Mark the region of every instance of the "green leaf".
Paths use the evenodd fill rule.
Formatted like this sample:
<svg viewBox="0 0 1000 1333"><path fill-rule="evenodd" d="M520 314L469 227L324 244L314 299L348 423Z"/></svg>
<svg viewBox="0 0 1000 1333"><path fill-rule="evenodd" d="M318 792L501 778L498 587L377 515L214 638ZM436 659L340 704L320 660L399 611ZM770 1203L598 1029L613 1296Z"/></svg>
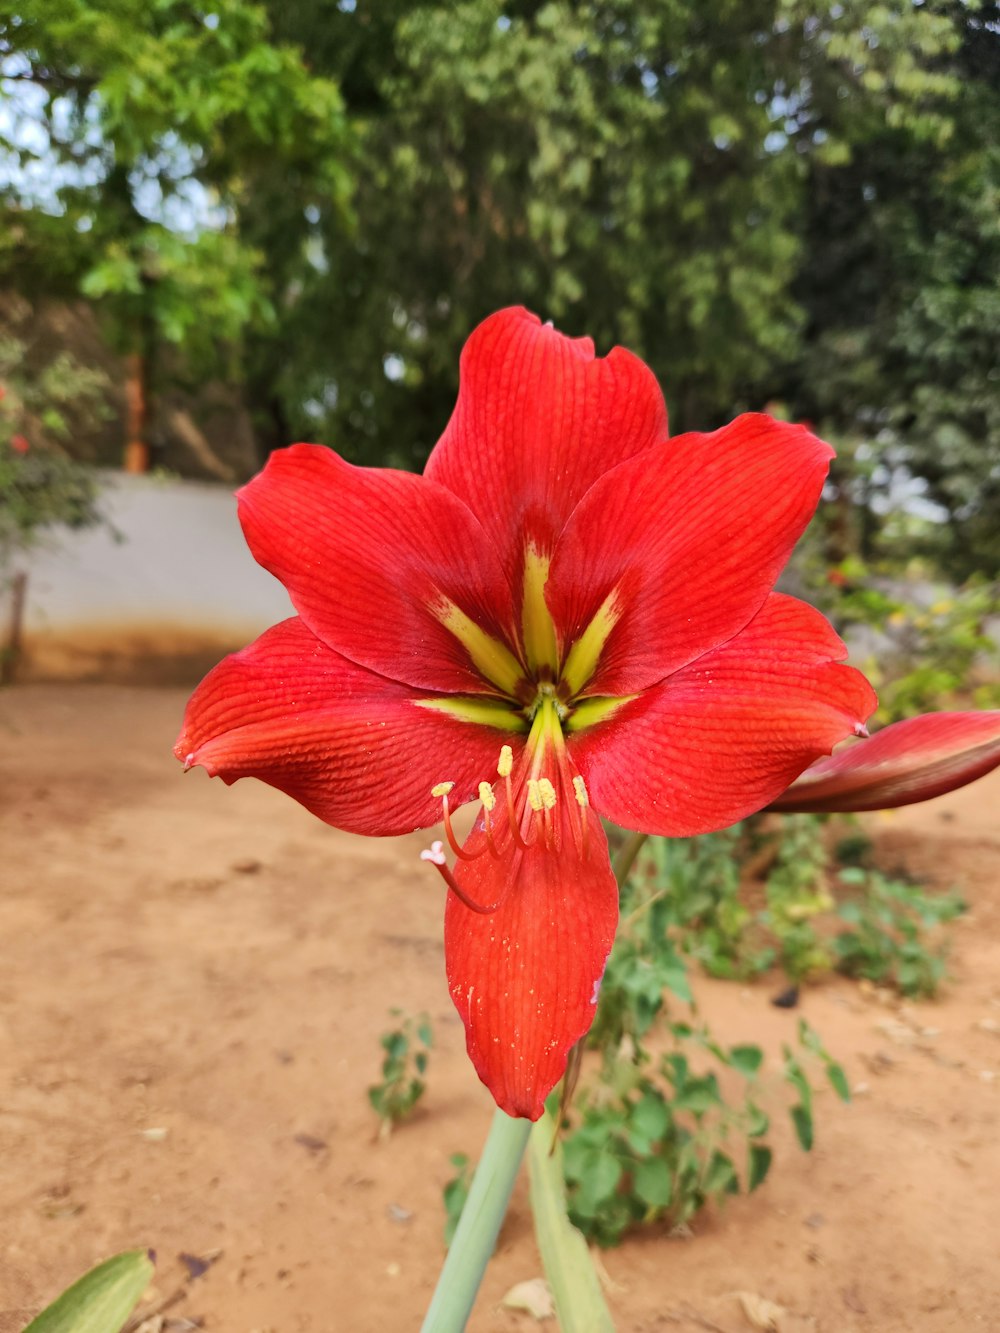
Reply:
<svg viewBox="0 0 1000 1333"><path fill-rule="evenodd" d="M754 1103L748 1102L746 1108L748 1118L747 1125L747 1133L749 1137L759 1137L768 1131L770 1123L769 1117L765 1111Z"/></svg>
<svg viewBox="0 0 1000 1333"><path fill-rule="evenodd" d="M707 1194L739 1193L739 1183L737 1173L731 1159L725 1154L717 1149L713 1154L705 1176L704 1189Z"/></svg>
<svg viewBox="0 0 1000 1333"><path fill-rule="evenodd" d="M585 1240L567 1216L560 1143L550 1152L556 1125L547 1110L534 1126L529 1140L530 1194L537 1242L562 1333L614 1333L614 1325L604 1300L599 1280L591 1261Z"/></svg>
<svg viewBox="0 0 1000 1333"><path fill-rule="evenodd" d="M846 1075L842 1067L838 1063L830 1061L826 1068L827 1076L834 1090L842 1101L848 1102L852 1099Z"/></svg>
<svg viewBox="0 0 1000 1333"><path fill-rule="evenodd" d="M132 1313L153 1276L154 1268L146 1250L138 1250L117 1255L94 1268L65 1291L27 1326L23 1333L117 1333Z"/></svg>
<svg viewBox="0 0 1000 1333"><path fill-rule="evenodd" d="M678 959L665 964L661 974L664 985L678 998L687 1003L693 1003L693 994L690 988L686 969L681 961Z"/></svg>
<svg viewBox="0 0 1000 1333"><path fill-rule="evenodd" d="M670 1123L670 1110L658 1093L646 1092L632 1110L629 1121L630 1129L643 1136L646 1140L654 1142L661 1140L668 1130Z"/></svg>
<svg viewBox="0 0 1000 1333"><path fill-rule="evenodd" d="M811 1109L804 1104L798 1104L791 1108L791 1116L801 1148L805 1151L810 1151L813 1145L814 1137L813 1121Z"/></svg>
<svg viewBox="0 0 1000 1333"><path fill-rule="evenodd" d="M663 1208L670 1204L673 1192L673 1185L670 1171L665 1161L659 1157L652 1157L639 1163L633 1173L634 1190L642 1201L652 1208Z"/></svg>
<svg viewBox="0 0 1000 1333"><path fill-rule="evenodd" d="M575 1205L581 1213L593 1214L597 1212L604 1201L612 1195L617 1187L622 1173L621 1163L607 1150L589 1151L580 1163L578 1192L575 1198Z"/></svg>
<svg viewBox="0 0 1000 1333"><path fill-rule="evenodd" d="M678 1109L688 1110L699 1118L711 1109L722 1105L722 1097L716 1078L712 1073L707 1076L691 1079L679 1090L674 1100L674 1106Z"/></svg>
<svg viewBox="0 0 1000 1333"><path fill-rule="evenodd" d="M751 1143L749 1148L747 1190L751 1193L762 1184L767 1176L772 1162L773 1154L771 1149L764 1144Z"/></svg>
<svg viewBox="0 0 1000 1333"><path fill-rule="evenodd" d="M763 1053L760 1048L751 1045L733 1046L729 1051L728 1060L730 1066L746 1077L752 1077L756 1075L760 1068L763 1061Z"/></svg>

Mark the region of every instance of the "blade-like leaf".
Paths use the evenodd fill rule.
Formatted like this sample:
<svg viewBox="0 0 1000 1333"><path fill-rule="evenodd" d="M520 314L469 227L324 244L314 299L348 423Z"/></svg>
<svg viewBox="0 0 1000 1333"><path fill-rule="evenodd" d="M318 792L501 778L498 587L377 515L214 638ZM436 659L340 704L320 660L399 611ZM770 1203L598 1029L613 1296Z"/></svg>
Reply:
<svg viewBox="0 0 1000 1333"><path fill-rule="evenodd" d="M537 1242L562 1333L614 1333L614 1326L583 1236L571 1223L567 1215L560 1145L556 1143L554 1152L550 1152L555 1131L553 1117L546 1111L533 1127L529 1141L530 1193Z"/></svg>
<svg viewBox="0 0 1000 1333"><path fill-rule="evenodd" d="M1000 710L976 712L930 713L892 724L870 738L851 743L834 755L812 764L768 809L789 813L852 812L894 807L931 799L976 780L1000 765Z"/></svg>
<svg viewBox="0 0 1000 1333"><path fill-rule="evenodd" d="M117 1255L95 1267L66 1290L28 1325L23 1333L117 1333L128 1319L153 1276L153 1264L147 1252L140 1250Z"/></svg>

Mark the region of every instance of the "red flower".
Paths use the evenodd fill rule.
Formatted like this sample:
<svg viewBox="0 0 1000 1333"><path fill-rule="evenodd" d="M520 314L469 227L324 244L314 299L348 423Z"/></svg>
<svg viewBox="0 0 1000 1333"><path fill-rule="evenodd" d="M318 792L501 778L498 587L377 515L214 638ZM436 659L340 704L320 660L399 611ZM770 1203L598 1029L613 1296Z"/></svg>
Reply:
<svg viewBox="0 0 1000 1333"><path fill-rule="evenodd" d="M804 768L846 736L863 731L876 697L860 673L838 663L845 649L821 614L771 588L816 505L833 451L802 427L751 414L714 433L667 438L666 410L652 373L622 348L596 360L589 339L568 340L523 310L506 310L479 326L463 352L458 405L422 476L352 467L326 448L302 445L278 452L239 496L241 523L255 557L284 583L299 613L214 669L192 697L176 753L228 782L250 774L281 788L329 823L361 834L398 834L445 820L456 866L449 870L441 843L426 854L448 881L444 942L449 982L478 1072L504 1111L534 1119L563 1070L569 1048L589 1029L617 920L617 893L600 818L654 834L689 835L721 828L774 801ZM450 808L478 797L481 809L464 847L451 829Z"/></svg>
<svg viewBox="0 0 1000 1333"><path fill-rule="evenodd" d="M30 444L27 438L20 434L14 434L10 440L10 446L16 452L23 455L27 453L30 448Z"/></svg>
<svg viewBox="0 0 1000 1333"><path fill-rule="evenodd" d="M835 755L813 763L769 808L783 812L855 812L902 806L938 797L971 782L1000 766L1000 710L975 712L944 712L921 715L889 725L862 743L847 745Z"/></svg>

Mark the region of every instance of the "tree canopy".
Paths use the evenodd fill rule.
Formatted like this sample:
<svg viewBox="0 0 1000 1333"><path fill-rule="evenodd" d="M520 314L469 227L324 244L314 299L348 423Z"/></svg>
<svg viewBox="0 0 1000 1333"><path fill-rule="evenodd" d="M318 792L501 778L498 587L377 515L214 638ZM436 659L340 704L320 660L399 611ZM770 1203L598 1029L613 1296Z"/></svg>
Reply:
<svg viewBox="0 0 1000 1333"><path fill-rule="evenodd" d="M630 346L651 363L667 392L674 430L715 427L743 408L774 404L813 421L857 462L839 481L870 513L901 476L915 477L953 522L944 553L958 569L1000 567L996 511L1000 479L998 196L1000 181L1000 16L996 3L843 0L821 7L798 0L450 0L221 0L198 7L180 0L24 0L0 29L6 112L0 120L0 170L11 218L0 246L0 277L24 291L81 292L106 311L125 340L177 344L191 375L219 374L220 356L254 410L262 451L296 438L321 438L354 459L418 466L443 427L455 392L458 350L476 320L502 304L524 303L569 332Z"/></svg>

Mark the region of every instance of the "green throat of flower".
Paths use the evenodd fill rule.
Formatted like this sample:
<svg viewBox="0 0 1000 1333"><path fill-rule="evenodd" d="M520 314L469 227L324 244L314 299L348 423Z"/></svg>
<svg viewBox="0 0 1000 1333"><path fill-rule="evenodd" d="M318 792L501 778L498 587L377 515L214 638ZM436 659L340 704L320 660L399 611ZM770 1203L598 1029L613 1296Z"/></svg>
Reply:
<svg viewBox="0 0 1000 1333"><path fill-rule="evenodd" d="M495 781L481 781L478 790L481 812L472 835L463 847L452 826L450 798L456 784L449 780L434 786L431 795L441 800L445 836L460 865L488 854L498 859L515 852L573 853L585 859L589 854L589 798L584 779L574 769L567 752L567 737L608 720L634 696L611 697L587 693L619 615L617 589L608 594L581 634L571 644L562 645L544 594L552 561L531 542L525 548L518 643L515 648L486 632L449 599L442 598L430 609L464 648L472 664L495 693L443 696L418 700L419 706L441 712L459 721L524 739L515 774L512 745L502 744ZM504 897L492 904L474 903L448 867L442 842L421 855L437 867L453 892L475 912L496 912Z"/></svg>

